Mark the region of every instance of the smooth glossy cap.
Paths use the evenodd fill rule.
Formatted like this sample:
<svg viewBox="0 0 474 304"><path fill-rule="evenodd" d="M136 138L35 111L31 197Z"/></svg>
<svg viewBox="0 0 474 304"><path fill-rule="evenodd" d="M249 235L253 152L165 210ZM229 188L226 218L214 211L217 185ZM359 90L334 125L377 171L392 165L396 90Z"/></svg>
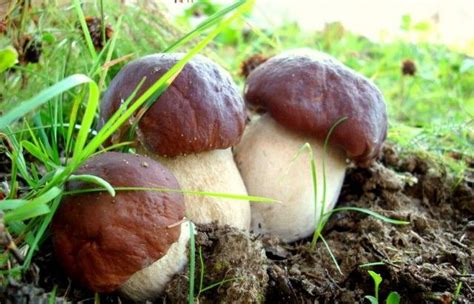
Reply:
<svg viewBox="0 0 474 304"><path fill-rule="evenodd" d="M244 102L238 89L228 73L212 61L198 54L189 62L167 90L160 97L142 118L139 124L138 137L140 141L150 152L164 156L173 156L227 148L238 143L244 130L246 114ZM111 83L101 102L101 120L102 124L110 117L129 96L145 76L146 80L136 96L139 96L162 76L167 71L182 58L184 54L154 54L135 60L125 66L116 76Z"/></svg>
<svg viewBox="0 0 474 304"><path fill-rule="evenodd" d="M53 219L52 230L54 249L59 262L70 277L93 291L102 292L114 291L136 272L148 266L166 254L170 246L179 239L180 225L175 225L183 220L185 212L182 193L147 191L117 191L114 198L107 192L97 192L75 195L66 195ZM158 163L144 156L112 152L108 152L89 159L75 174L89 174L103 178L115 187L145 187L179 189L176 179L169 171ZM69 182L67 186L68 191L92 188L99 186L82 182Z"/></svg>
<svg viewBox="0 0 474 304"><path fill-rule="evenodd" d="M360 74L348 68L329 55L308 49L301 49L283 53L270 59L261 65L250 74L247 80L245 91L245 100L249 105L266 110L281 124L291 129L311 135L324 141L330 129L340 118L348 118L335 129L331 136L330 141L334 145L342 147L350 158L360 165L368 165L379 153L387 133L387 119L385 103L382 94L372 82Z"/></svg>

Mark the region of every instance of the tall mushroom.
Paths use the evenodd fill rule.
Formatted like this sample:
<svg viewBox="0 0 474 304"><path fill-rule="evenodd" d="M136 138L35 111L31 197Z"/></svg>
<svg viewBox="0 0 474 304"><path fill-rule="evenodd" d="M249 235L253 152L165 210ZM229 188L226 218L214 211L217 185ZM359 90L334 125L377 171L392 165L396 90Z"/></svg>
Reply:
<svg viewBox="0 0 474 304"><path fill-rule="evenodd" d="M248 105L268 111L262 116L252 121L248 127L240 143L235 149L235 157L249 194L275 198L282 204L252 204L252 230L257 233L278 235L286 241L293 241L310 235L314 230L320 216L324 190L325 192L325 212L333 208L338 197L343 181L347 164L346 155L359 165L368 165L379 153L386 135L387 125L386 110L382 94L371 81L340 63L328 55L313 50L301 49L283 53L268 60L253 71L247 79L244 96ZM316 160L317 172L317 199L315 204L310 165L307 153L295 158L299 149L306 143L310 143ZM330 147L324 156L323 143L333 125L339 120L345 118L344 122L336 126L330 138ZM326 165L325 177L323 173L323 157ZM324 189L324 177L327 182Z"/></svg>
<svg viewBox="0 0 474 304"><path fill-rule="evenodd" d="M140 120L137 132L139 144L137 151L150 156L166 166L174 173L183 189L187 190L248 195L234 160L230 147L238 143L244 130L246 115L244 103L236 86L227 72L209 59L199 55L190 60L178 76ZM184 54L155 54L138 59L126 65L112 81L101 102L101 118L102 122L108 119L131 94L141 81L146 79L137 94L138 97L182 58ZM197 223L208 223L215 221L248 231L250 223L250 207L248 201L237 201L229 199L204 196L185 195L187 217Z"/></svg>
<svg viewBox="0 0 474 304"><path fill-rule="evenodd" d="M158 296L172 276L183 268L187 262L186 248L189 237L189 223L183 222L184 214L183 195L178 192L138 191L117 191L115 198L106 192L91 192L66 196L53 219L52 226L52 235L55 252L59 262L70 277L95 292L111 292L117 290L135 301L149 300ZM176 179L168 170L153 160L143 156L110 152L89 159L76 173L95 175L107 181L114 187L134 187L179 189ZM87 183L74 181L67 184L68 191L84 190L98 187Z"/></svg>

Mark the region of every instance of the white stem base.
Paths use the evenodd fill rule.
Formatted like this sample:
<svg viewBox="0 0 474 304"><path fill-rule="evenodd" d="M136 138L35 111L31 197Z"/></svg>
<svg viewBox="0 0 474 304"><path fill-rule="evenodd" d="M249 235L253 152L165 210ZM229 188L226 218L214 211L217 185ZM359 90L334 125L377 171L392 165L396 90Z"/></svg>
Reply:
<svg viewBox="0 0 474 304"><path fill-rule="evenodd" d="M171 245L166 255L149 266L139 271L133 275L120 287L119 292L135 302L141 302L147 300L152 300L158 297L163 291L167 284L175 274L183 270L188 260L187 251L190 235L190 222L185 222L181 224L181 232L178 241Z"/></svg>
<svg viewBox="0 0 474 304"><path fill-rule="evenodd" d="M231 194L247 196L247 191L234 161L231 149L228 149L211 151L170 158L163 157L155 155L148 155L168 168L176 177L182 190ZM204 224L210 223L214 221L221 225L227 225L248 231L250 227L250 205L248 201L217 197L187 194L185 194L186 217L195 223ZM139 153L147 153L140 149Z"/></svg>
<svg viewBox="0 0 474 304"><path fill-rule="evenodd" d="M248 191L249 195L268 197L278 200L280 203L266 204L268 203L251 203L252 218L251 229L256 234L273 234L286 241L294 241L311 235L319 221L322 203L323 191L323 171L322 166L323 144L318 140L287 130L267 114L255 120L248 126L240 143L235 149L235 158ZM344 155L339 149L329 148L326 158L326 185L325 212L333 209L341 189L347 166ZM309 151L303 150L298 156L298 152L305 143L310 143L316 161L317 183L317 198L318 206L315 207Z"/></svg>

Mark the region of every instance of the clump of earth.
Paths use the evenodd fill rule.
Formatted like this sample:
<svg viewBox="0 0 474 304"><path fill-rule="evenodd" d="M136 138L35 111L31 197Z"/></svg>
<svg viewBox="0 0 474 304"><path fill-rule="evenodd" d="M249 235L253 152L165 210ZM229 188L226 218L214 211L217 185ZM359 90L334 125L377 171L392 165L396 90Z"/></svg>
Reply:
<svg viewBox="0 0 474 304"><path fill-rule="evenodd" d="M409 225L397 225L386 223L368 215L356 212L340 212L333 215L326 226L323 235L340 267L339 271L321 240L312 248L310 238L287 244L274 237L250 236L233 228L210 225L196 225L195 246L195 294L199 303L350 303L364 302L364 295L374 295L373 281L366 271L373 270L384 278L380 288L380 299L385 299L393 290L400 294L402 303L474 303L473 281L474 217L474 186L472 176L454 177L448 174L444 166L421 155L399 153L396 147L386 145L379 162L368 168L349 168L337 206L352 206L369 209L391 218L409 221ZM51 244L47 240L34 260L35 269L20 282L11 281L0 293L0 303L34 303L45 299L56 286L56 301L93 301L94 295L69 281L57 266ZM189 268L173 278L162 297L155 303L186 303L188 299ZM101 303L127 303L127 300L114 294L102 296Z"/></svg>

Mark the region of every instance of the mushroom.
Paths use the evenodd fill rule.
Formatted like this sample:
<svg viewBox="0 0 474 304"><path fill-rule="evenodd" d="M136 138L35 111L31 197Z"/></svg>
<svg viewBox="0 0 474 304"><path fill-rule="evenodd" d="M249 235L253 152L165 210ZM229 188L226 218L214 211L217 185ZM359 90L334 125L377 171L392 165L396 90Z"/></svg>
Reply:
<svg viewBox="0 0 474 304"><path fill-rule="evenodd" d="M245 88L245 99L249 106L267 111L262 116L251 121L240 143L235 149L235 158L249 194L274 198L282 203L268 205L251 203L252 218L251 231L262 234L274 234L287 241L293 241L309 236L314 230L320 218L324 190L326 193L324 201L326 213L333 208L340 193L347 165L346 156L359 165L366 166L378 155L386 135L387 123L385 104L381 93L371 81L347 67L328 55L313 50L300 49L286 52L272 58L259 66L249 75ZM317 173L317 198L315 203L309 157L309 153L297 155L299 150L304 143L309 143L316 161ZM335 129L329 137L330 142L326 155L324 155L324 141L333 125ZM342 123L335 125L337 121L346 118ZM326 167L323 173L323 158ZM324 189L324 177L327 183Z"/></svg>
<svg viewBox="0 0 474 304"><path fill-rule="evenodd" d="M247 191L234 161L231 147L240 141L244 128L246 116L245 106L238 89L228 73L212 61L199 55L191 60L167 89L145 113L138 124L137 133L138 142L137 152L150 156L166 166L174 173L183 189L196 191L247 195ZM182 58L184 54L155 54L138 59L126 65L112 81L101 103L101 119L103 124L132 93L140 82L146 79L137 93L138 97ZM228 225L248 231L250 224L250 206L248 201L236 201L227 198L191 195L185 195L186 214L193 222L203 224L215 221L219 224Z"/></svg>
<svg viewBox="0 0 474 304"><path fill-rule="evenodd" d="M134 301L150 300L158 296L172 276L183 269L187 262L187 243L190 236L189 223L184 221L184 196L178 191L165 192L136 190L138 191L117 191L115 197L106 192L90 192L65 196L52 221L52 236L55 253L59 262L69 277L95 292L112 292L117 290ZM87 174L97 176L105 180L115 187L140 187L179 190L178 182L166 168L153 160L143 156L113 152L107 152L91 158L76 171L78 175ZM98 187L81 181L68 182L67 191L83 190Z"/></svg>

